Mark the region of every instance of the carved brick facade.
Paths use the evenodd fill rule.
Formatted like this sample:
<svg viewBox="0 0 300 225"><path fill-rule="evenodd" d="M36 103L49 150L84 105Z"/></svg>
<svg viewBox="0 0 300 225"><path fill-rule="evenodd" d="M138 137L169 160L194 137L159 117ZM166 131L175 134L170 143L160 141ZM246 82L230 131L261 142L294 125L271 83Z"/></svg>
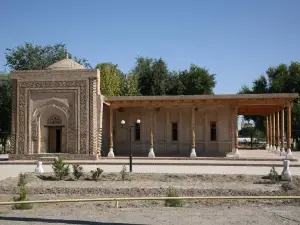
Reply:
<svg viewBox="0 0 300 225"><path fill-rule="evenodd" d="M12 74L13 85L12 96L13 100L12 109L12 122L11 155L18 154L18 157L31 158L29 154L37 154L52 153L50 148L55 148L56 152L64 153L68 155L72 154L93 155L97 152L97 137L98 133L97 112L97 96L100 94L97 87L99 76L99 70L73 69L63 70L54 68L53 70L33 71L17 71ZM55 116L61 120L61 124L53 124L49 119Z"/></svg>

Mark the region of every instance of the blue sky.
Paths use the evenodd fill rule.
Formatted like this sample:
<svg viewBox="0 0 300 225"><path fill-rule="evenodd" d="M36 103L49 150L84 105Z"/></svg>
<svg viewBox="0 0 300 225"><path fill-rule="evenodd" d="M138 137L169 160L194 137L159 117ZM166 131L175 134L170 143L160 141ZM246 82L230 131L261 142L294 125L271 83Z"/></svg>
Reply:
<svg viewBox="0 0 300 225"><path fill-rule="evenodd" d="M108 1L90 0L82 1L54 0L48 1L32 0L28 1L0 0L0 71L5 69L5 48L12 48L25 42L32 42L36 44L54 44L60 42L65 43L69 51L76 56L86 58L94 67L97 63L108 61L118 64L122 72L128 72L134 65L136 56L161 57L167 62L169 68L175 70L188 68L191 63L208 68L210 72L216 74L217 85L214 90L216 94L236 93L243 84L251 84L254 79L265 72L268 67L293 61L300 61L300 0L209 0L205 1L197 0L174 1L164 0L140 1L134 0L120 1L112 0Z"/></svg>

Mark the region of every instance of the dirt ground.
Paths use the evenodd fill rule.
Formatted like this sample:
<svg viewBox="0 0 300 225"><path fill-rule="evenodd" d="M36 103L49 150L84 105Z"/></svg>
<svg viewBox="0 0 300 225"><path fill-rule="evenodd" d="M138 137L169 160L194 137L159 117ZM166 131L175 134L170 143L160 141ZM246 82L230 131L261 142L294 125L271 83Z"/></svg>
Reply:
<svg viewBox="0 0 300 225"><path fill-rule="evenodd" d="M141 196L166 196L167 190L169 186L175 187L179 196L259 196L292 195L300 195L300 177L293 176L293 184L289 186L291 190L283 189L282 186L285 182L271 183L269 179L265 179L261 176L237 175L216 175L154 174L128 174L127 178L123 181L119 173L104 173L99 181L88 180L89 174L85 174L80 180L73 180L69 177L62 181L53 180L53 174L47 173L40 176L33 173L27 173L27 187L30 200L45 199L84 198L115 197L130 196L134 197ZM269 205L278 205L283 204L300 205L300 201L290 200L281 201L277 200L229 201L202 201L197 200L193 201L184 201L184 206L192 207L198 204L208 206L215 206L221 204L225 206L263 203ZM11 201L18 192L18 176L0 181L0 193L1 201ZM164 202L160 201L135 201L131 202L124 202L120 203L120 207L150 207L163 206ZM100 207L114 207L114 204L110 202L104 202L100 203L93 203ZM7 205L0 208L6 212Z"/></svg>
<svg viewBox="0 0 300 225"><path fill-rule="evenodd" d="M35 207L34 209L25 211L11 211L6 213L0 214L0 225L23 225L27 224L34 225L47 225L51 224L62 225L70 224L87 225L126 225L139 224L168 225L172 224L195 225L201 224L210 225L269 225L280 225L284 224L293 225L300 225L299 207L293 206L263 206L259 205L253 206L235 207L237 206L230 207L216 206L212 208L204 206L198 206L194 208L183 207L179 208L157 208L153 207L143 208L123 208L119 209L111 208L100 208L92 204L80 204L77 205L61 207L55 206Z"/></svg>
<svg viewBox="0 0 300 225"><path fill-rule="evenodd" d="M300 205L300 200L215 200L211 201L187 200L182 202L182 208L169 208L164 206L164 201L127 201L119 202L119 208L115 209L115 202L60 203L56 204L35 204L32 209L23 211L13 210L11 206L0 206L0 224L47 224L51 223L60 224L186 224L220 224L224 225L241 224L280 224L284 223L293 224L299 224L298 210ZM90 180L90 174L85 174L81 179L76 181L69 177L62 181L53 180L53 174L47 173L40 176L33 173L28 173L27 178L28 200L83 198L115 197L130 196L166 196L168 186L175 187L179 196L191 196L244 195L248 196L255 195L300 195L300 177L293 176L293 184L288 184L291 190L283 189L281 185L286 185L286 182L273 183L261 176L237 175L207 175L163 174L128 174L127 179L122 181L120 173L104 173L99 181ZM0 181L0 201L12 201L18 192L18 176Z"/></svg>

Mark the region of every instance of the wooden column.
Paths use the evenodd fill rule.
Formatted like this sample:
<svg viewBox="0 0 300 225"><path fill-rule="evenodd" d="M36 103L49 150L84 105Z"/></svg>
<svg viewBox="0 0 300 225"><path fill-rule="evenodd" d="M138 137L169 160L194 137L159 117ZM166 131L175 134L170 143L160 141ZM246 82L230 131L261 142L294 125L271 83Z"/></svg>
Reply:
<svg viewBox="0 0 300 225"><path fill-rule="evenodd" d="M192 116L191 120L192 136L192 149L194 149L196 145L195 134L195 110L196 109L192 108L192 113L191 117Z"/></svg>
<svg viewBox="0 0 300 225"><path fill-rule="evenodd" d="M271 150L272 150L274 145L273 138L273 122L272 115L273 114L269 115L270 130L270 146L271 144L270 149Z"/></svg>
<svg viewBox="0 0 300 225"><path fill-rule="evenodd" d="M108 157L114 157L113 146L113 109L114 108L110 107L109 120L109 150Z"/></svg>
<svg viewBox="0 0 300 225"><path fill-rule="evenodd" d="M151 127L150 136L150 148L153 148L153 131Z"/></svg>
<svg viewBox="0 0 300 225"><path fill-rule="evenodd" d="M192 140L192 147L190 155L190 157L195 157L197 156L196 153L195 149L196 145L195 129L195 109L196 108L192 107L191 120L191 124Z"/></svg>
<svg viewBox="0 0 300 225"><path fill-rule="evenodd" d="M238 116L236 116L235 119L236 120L235 125L235 148L238 149Z"/></svg>
<svg viewBox="0 0 300 225"><path fill-rule="evenodd" d="M281 149L283 153L284 150L284 110L285 109L281 110Z"/></svg>
<svg viewBox="0 0 300 225"><path fill-rule="evenodd" d="M269 138L269 123L268 116L266 116L266 145L268 149L269 147L269 143L270 145Z"/></svg>
<svg viewBox="0 0 300 225"><path fill-rule="evenodd" d="M236 152L237 154L238 148L238 114L237 107L235 107L234 120L234 124L235 138L235 142L234 144Z"/></svg>
<svg viewBox="0 0 300 225"><path fill-rule="evenodd" d="M110 149L113 148L113 110L114 109L110 108L110 116L109 131L109 147Z"/></svg>
<svg viewBox="0 0 300 225"><path fill-rule="evenodd" d="M291 147L291 106L290 104L287 108L287 149L290 149Z"/></svg>
<svg viewBox="0 0 300 225"><path fill-rule="evenodd" d="M155 108L152 112L152 116L151 114L152 119L150 127L150 149L148 155L148 157L155 157L154 150L154 138L153 131L156 132L156 110Z"/></svg>
<svg viewBox="0 0 300 225"><path fill-rule="evenodd" d="M277 131L276 136L278 137L276 137L277 139L277 151L280 151L280 113L279 111L276 113L277 117L276 127Z"/></svg>
<svg viewBox="0 0 300 225"><path fill-rule="evenodd" d="M275 112L272 116L273 120L273 144L274 150L276 147L276 120L275 116L276 118L276 114Z"/></svg>

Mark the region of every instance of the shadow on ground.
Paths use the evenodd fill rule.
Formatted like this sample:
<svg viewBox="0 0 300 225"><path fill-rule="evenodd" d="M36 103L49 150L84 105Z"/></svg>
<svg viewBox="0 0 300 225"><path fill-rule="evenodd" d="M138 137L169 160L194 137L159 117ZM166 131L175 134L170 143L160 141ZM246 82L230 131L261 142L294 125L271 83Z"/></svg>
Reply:
<svg viewBox="0 0 300 225"><path fill-rule="evenodd" d="M0 216L0 223L1 225L1 221L22 222L31 223L35 222L36 223L38 222L48 224L65 224L84 225L143 225L141 224L124 223L104 222L91 221L81 220L77 220L59 219L39 218L22 217L18 217Z"/></svg>

